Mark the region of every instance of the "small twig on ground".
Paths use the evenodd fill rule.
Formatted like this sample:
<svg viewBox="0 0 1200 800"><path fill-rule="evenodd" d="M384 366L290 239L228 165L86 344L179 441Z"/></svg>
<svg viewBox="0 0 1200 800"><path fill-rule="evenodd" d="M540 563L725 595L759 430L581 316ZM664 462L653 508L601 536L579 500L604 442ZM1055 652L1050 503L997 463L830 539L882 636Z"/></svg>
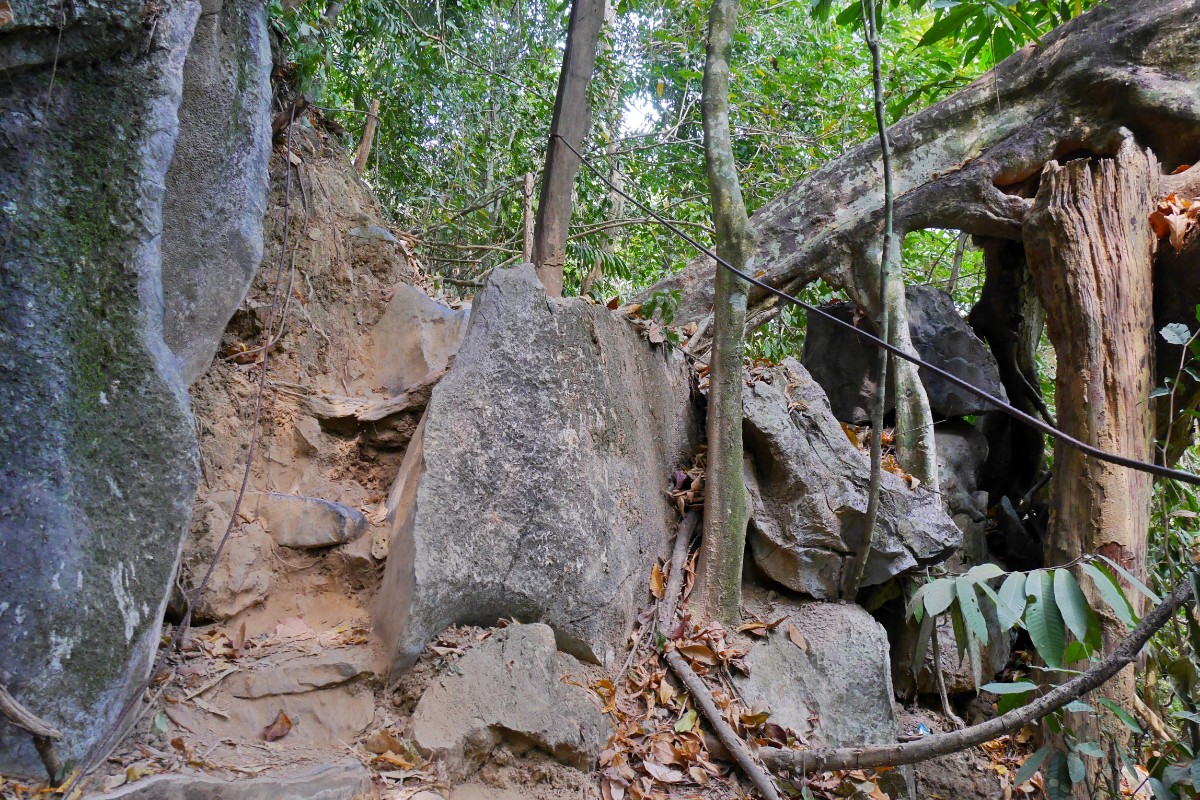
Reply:
<svg viewBox="0 0 1200 800"><path fill-rule="evenodd" d="M666 650L664 657L671 669L685 686L699 710L709 722L720 741L755 787L768 800L780 800L773 779L755 760L746 744L726 722L713 700L711 691L677 650ZM693 510L684 518L675 542L664 600L659 607L659 628L665 632L671 629L682 586L682 576L687 557L689 540L699 520L699 514Z"/></svg>

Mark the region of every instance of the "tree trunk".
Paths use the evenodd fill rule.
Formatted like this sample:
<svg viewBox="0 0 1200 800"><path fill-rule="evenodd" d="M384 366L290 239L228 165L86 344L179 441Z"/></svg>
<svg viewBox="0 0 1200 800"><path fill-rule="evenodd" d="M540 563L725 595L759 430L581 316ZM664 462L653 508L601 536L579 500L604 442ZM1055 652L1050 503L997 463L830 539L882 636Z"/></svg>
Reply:
<svg viewBox="0 0 1200 800"><path fill-rule="evenodd" d="M1045 166L1034 204L1025 220L1024 233L1029 265L1046 315L1048 334L1057 352L1056 405L1059 426L1067 433L1108 451L1144 461L1152 460L1153 419L1149 395L1153 380L1152 258L1158 242L1147 221L1160 192L1160 168L1156 158L1127 139L1114 158L1077 159L1061 165L1053 161ZM1089 553L1101 553L1144 578L1152 483L1150 475L1094 460L1069 447L1057 446L1052 487L1053 501L1045 555L1048 566L1065 563ZM1104 692L1126 709L1133 708L1134 674L1130 667L1107 685ZM1104 741L1093 721L1076 714L1071 726L1085 739ZM1102 624L1106 649L1123 638L1117 622ZM1118 733L1124 728L1112 718L1108 727Z"/></svg>
<svg viewBox="0 0 1200 800"><path fill-rule="evenodd" d="M604 17L605 0L575 0L572 4L566 45L553 114L536 221L533 256L538 274L549 295L557 297L562 295L566 245L573 203L572 196L573 184L579 165L579 159L553 135L561 136L580 151L590 123L590 113L586 93L595 63L599 34Z"/></svg>
<svg viewBox="0 0 1200 800"><path fill-rule="evenodd" d="M380 103L379 99L374 99L371 103L361 141L357 149L354 165L358 174L362 175L365 171L371 150L378 120L378 115Z"/></svg>
<svg viewBox="0 0 1200 800"><path fill-rule="evenodd" d="M726 269L718 269L715 276L714 327L707 420L708 452L704 532L698 575L698 596L707 615L731 627L740 621L741 576L750 501L744 480L742 428L743 342L748 284ZM718 255L742 271L753 271L754 247L732 150L728 106L730 73L728 55L739 8L739 0L715 0L711 7L702 101L706 161Z"/></svg>
<svg viewBox="0 0 1200 800"><path fill-rule="evenodd" d="M892 126L889 131L896 164L896 225L900 234L926 228L956 229L973 235L1021 241L1023 218L1031 202L1016 192L1050 160L1079 149L1113 155L1126 127L1170 168L1196 162L1195 135L1200 125L1200 0L1109 0L1041 38L1042 47L1025 47L962 91ZM757 210L751 220L764 282L793 294L818 277L846 291L875 318L878 310L871 287L878 262L864 255L864 248L878 247L883 205L879 143L872 138L809 176ZM663 280L646 292L680 290L676 323L701 322L712 313L713 262L700 259ZM747 325L754 328L772 318L782 301L755 287L750 294Z"/></svg>

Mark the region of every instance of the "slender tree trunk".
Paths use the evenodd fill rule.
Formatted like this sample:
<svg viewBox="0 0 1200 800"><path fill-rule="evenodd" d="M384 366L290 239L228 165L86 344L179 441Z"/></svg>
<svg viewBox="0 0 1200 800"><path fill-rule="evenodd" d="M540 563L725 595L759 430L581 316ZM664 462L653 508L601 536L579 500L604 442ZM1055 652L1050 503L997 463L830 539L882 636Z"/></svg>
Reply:
<svg viewBox="0 0 1200 800"><path fill-rule="evenodd" d="M533 206L534 177L532 173L527 172L524 177L523 192L523 261L532 263L534 247L534 232L535 228Z"/></svg>
<svg viewBox="0 0 1200 800"><path fill-rule="evenodd" d="M699 596L708 615L726 624L735 624L740 620L741 574L750 501L744 480L742 428L743 338L749 284L725 269L718 269L715 278L714 324L707 423L708 445L707 489L699 579ZM702 101L706 161L718 255L742 271L753 271L754 246L733 155L728 108L730 73L728 55L739 8L739 0L714 0L711 8Z"/></svg>
<svg viewBox="0 0 1200 800"><path fill-rule="evenodd" d="M1048 333L1057 353L1056 404L1059 425L1065 432L1108 451L1151 462L1153 419L1149 395L1153 380L1152 258L1157 242L1147 221L1159 193L1160 169L1156 158L1126 139L1115 158L1081 159L1062 165L1052 161L1044 169L1039 190L1023 228L1030 269L1046 313ZM1144 576L1152 483L1149 475L1091 459L1068 447L1055 448L1052 509L1045 553L1047 565L1062 564L1087 553L1102 553L1139 576ZM1127 709L1133 709L1134 671L1129 667L1106 686L1104 693ZM1092 720L1077 717L1071 721L1079 736L1104 741ZM1123 633L1113 621L1103 625L1105 647L1113 647ZM1122 725L1111 719L1108 727L1120 735Z"/></svg>
<svg viewBox="0 0 1200 800"><path fill-rule="evenodd" d="M575 0L572 4L565 53L557 91L537 214L533 255L538 274L549 296L562 296L566 244L573 203L572 196L573 183L579 166L579 159L553 135L561 136L579 151L590 124L590 112L586 94L595 64L598 39L604 16L605 0Z"/></svg>
<svg viewBox="0 0 1200 800"><path fill-rule="evenodd" d="M367 117L363 135L356 153L354 164L356 170L360 175L364 173L369 158L378 121L378 115L380 103L379 99L373 99Z"/></svg>

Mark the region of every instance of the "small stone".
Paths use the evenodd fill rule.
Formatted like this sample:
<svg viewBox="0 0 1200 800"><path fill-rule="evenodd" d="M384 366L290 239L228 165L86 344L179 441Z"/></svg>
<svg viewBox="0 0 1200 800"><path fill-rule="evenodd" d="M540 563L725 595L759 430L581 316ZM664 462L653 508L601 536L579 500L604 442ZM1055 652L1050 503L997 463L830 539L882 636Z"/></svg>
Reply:
<svg viewBox="0 0 1200 800"><path fill-rule="evenodd" d="M745 659L750 669L749 675L734 674L734 682L748 708L760 702L772 712L769 720L806 736L812 745L835 747L896 743L900 730L893 702L888 640L885 630L862 608L853 604L785 601L773 611L782 617L785 612L809 645L806 651L795 645L783 625L768 634L766 640L755 645ZM892 797L911 796L911 770L904 769L896 786L888 787Z"/></svg>
<svg viewBox="0 0 1200 800"><path fill-rule="evenodd" d="M369 529L369 523L359 511L337 503L321 499L271 492L247 494L245 506L265 521L276 543L281 546L300 549L314 549L334 546L355 540Z"/></svg>
<svg viewBox="0 0 1200 800"><path fill-rule="evenodd" d="M461 779L478 769L501 741L518 750L540 749L561 762L585 771L593 768L610 728L588 691L579 684L584 673L578 661L556 650L554 633L547 625L531 624L506 627L470 651L456 663L454 673L447 673L424 692L411 719L412 739L421 752L442 762L453 777ZM564 674L576 676L573 684L562 680Z"/></svg>
<svg viewBox="0 0 1200 800"><path fill-rule="evenodd" d="M353 228L349 231L349 235L355 238L367 240L380 241L396 244L397 240L391 232L381 226L374 224L370 224Z"/></svg>
<svg viewBox="0 0 1200 800"><path fill-rule="evenodd" d="M252 778L240 777L234 781L206 775L169 773L157 775L123 786L112 792L94 796L91 800L277 800L282 797L291 800L355 800L369 795L372 789L371 776L366 768L356 763L321 766L299 775L289 770L286 776Z"/></svg>

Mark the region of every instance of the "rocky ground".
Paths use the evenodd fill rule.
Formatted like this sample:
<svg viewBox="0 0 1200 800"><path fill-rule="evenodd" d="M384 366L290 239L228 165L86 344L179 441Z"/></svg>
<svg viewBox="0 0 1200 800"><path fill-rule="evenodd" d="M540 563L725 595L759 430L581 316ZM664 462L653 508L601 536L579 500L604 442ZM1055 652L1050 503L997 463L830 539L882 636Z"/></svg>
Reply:
<svg viewBox="0 0 1200 800"><path fill-rule="evenodd" d="M191 389L204 473L170 621L177 624L226 534L183 646L156 677L139 724L84 785L86 796L133 798L549 800L553 798L744 798L750 791L659 656L657 646L670 640L713 688L728 722L754 745L870 744L942 729L936 714L895 706L888 631L860 606L800 599L834 599L866 499L866 458L831 412L823 391L797 362L755 371L747 396L748 444L757 454L744 626L733 632L685 618L674 631L656 628L669 535L681 514L703 502L703 460L696 389L686 362L636 319L579 301L549 302L522 269L498 273L475 299L477 315L468 331L469 306L425 277L403 237L389 230L366 186L307 117L275 158L264 267L227 329L216 362ZM819 776L806 787L813 797L992 799L1012 796L1011 777L1027 742L1007 741L908 770ZM868 563L868 586L948 556L963 538L936 494L912 487L901 473L887 476L883 542ZM284 324L274 337L248 491L237 505L264 363L259 341L281 309Z"/></svg>

